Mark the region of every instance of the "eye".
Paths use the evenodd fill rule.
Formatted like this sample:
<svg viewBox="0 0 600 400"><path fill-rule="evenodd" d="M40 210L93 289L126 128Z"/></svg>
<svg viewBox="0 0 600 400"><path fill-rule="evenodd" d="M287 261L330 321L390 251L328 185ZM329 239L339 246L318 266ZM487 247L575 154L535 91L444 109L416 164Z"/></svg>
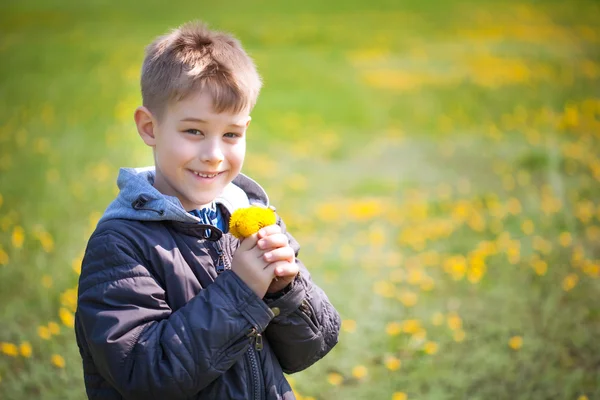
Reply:
<svg viewBox="0 0 600 400"><path fill-rule="evenodd" d="M242 135L237 133L231 132L227 132L229 133L225 133L224 136L228 138L238 138L242 136Z"/></svg>
<svg viewBox="0 0 600 400"><path fill-rule="evenodd" d="M203 135L203 134L200 130L194 129L189 129L184 132L189 133L193 135Z"/></svg>

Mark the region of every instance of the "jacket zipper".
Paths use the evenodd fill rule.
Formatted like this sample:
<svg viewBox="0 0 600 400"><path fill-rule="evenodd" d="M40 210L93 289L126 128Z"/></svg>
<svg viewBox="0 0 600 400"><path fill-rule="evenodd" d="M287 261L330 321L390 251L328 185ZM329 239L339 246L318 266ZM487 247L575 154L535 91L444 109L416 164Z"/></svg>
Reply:
<svg viewBox="0 0 600 400"><path fill-rule="evenodd" d="M263 339L261 335L254 326L247 335L254 342L254 346L250 346L247 352L247 359L250 365L251 380L253 384L254 390L254 400L261 400L263 391L261 382L262 382L260 375L259 365L255 351L261 351L263 348ZM220 240L214 241L217 252L218 258L216 266L216 271L218 275L225 271L225 254L220 242Z"/></svg>
<svg viewBox="0 0 600 400"><path fill-rule="evenodd" d="M217 262L216 269L217 274L220 274L225 271L225 267L224 252L219 240L218 240L214 242L217 252L218 258Z"/></svg>
<svg viewBox="0 0 600 400"><path fill-rule="evenodd" d="M250 365L250 369L252 377L252 381L254 385L254 400L261 400L262 396L261 395L263 391L262 389L261 380L258 362L257 357L255 351L261 351L263 347L262 336L255 328L252 329L247 336L254 339L254 345L249 348L247 352L248 358Z"/></svg>

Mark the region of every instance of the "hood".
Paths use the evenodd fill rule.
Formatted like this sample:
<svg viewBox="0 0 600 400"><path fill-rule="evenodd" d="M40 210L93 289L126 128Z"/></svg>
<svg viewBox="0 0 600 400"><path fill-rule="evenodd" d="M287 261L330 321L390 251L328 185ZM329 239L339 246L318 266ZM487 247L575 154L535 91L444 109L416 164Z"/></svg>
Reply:
<svg viewBox="0 0 600 400"><path fill-rule="evenodd" d="M108 207L99 222L115 219L124 219L146 221L172 220L181 222L200 223L200 219L186 212L178 198L160 193L153 185L155 176L155 166L140 168L121 168L118 175L117 184L120 190L118 196ZM216 204L221 204L231 215L236 209L255 204L269 206L269 200L263 188L252 179L240 173L230 184L226 186L220 196L215 199Z"/></svg>

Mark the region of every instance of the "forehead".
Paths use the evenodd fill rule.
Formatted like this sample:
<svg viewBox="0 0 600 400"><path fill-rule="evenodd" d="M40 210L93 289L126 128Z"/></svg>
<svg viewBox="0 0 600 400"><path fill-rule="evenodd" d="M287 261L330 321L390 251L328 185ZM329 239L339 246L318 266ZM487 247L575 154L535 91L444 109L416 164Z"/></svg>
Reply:
<svg viewBox="0 0 600 400"><path fill-rule="evenodd" d="M249 118L249 114L246 110L235 113L227 111L221 112L216 112L214 106L214 101L211 95L205 91L196 91L178 101L173 102L168 105L167 110L168 116L179 120L184 119L201 119L207 121L215 120L227 122L233 124L245 124Z"/></svg>

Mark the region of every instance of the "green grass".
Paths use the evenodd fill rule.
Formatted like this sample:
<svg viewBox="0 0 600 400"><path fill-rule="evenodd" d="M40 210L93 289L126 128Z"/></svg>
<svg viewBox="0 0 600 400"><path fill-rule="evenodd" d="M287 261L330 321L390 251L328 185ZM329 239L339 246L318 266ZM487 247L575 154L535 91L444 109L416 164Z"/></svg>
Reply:
<svg viewBox="0 0 600 400"><path fill-rule="evenodd" d="M152 157L135 132L131 114L139 102L138 81L144 46L155 37L192 18L204 19L213 27L235 33L255 60L266 83L253 116L245 171L261 182L303 247L300 256L341 313L345 324L338 345L325 359L291 378L299 398L334 399L401 399L404 392L408 399L582 399L600 399L600 306L600 245L600 7L595 1L557 2L390 1L226 2L208 6L197 2L144 2L120 2L117 7L98 2L29 1L0 5L0 303L0 399L85 399L80 360L68 319L69 291L77 285L76 266L97 218L115 195L117 167L148 165ZM58 322L61 331L44 340L37 329ZM12 345L30 343L32 354L11 356ZM390 334L406 321L417 320L419 329ZM402 362L397 371L385 367L391 356ZM522 337L522 346L514 350L509 344L512 337ZM53 354L65 358L63 369L52 363ZM465 265L450 260L465 256Z"/></svg>

